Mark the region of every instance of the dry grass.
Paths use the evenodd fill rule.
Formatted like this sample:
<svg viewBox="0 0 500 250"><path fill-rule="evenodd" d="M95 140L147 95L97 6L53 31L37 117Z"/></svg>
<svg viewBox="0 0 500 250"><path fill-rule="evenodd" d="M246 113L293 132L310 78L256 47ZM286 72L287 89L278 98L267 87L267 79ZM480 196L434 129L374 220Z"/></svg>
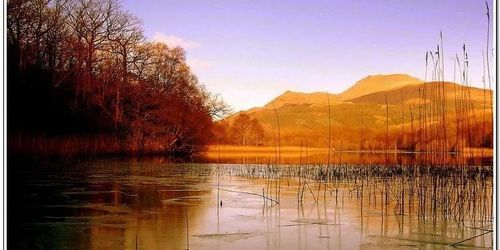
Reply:
<svg viewBox="0 0 500 250"><path fill-rule="evenodd" d="M220 151L221 155L233 155L235 156L240 155L244 156L253 155L265 155L274 156L276 152L274 146L249 146L227 145L220 145ZM301 151L301 146L282 146L281 149L281 155L284 156L298 156ZM210 145L207 149L206 154L216 156L219 154L219 145ZM315 147L307 149L311 153L328 153L328 148L326 147L324 148Z"/></svg>
<svg viewBox="0 0 500 250"><path fill-rule="evenodd" d="M244 155L253 154L268 154L273 155L275 154L275 150L274 146L257 146L247 145L243 146L237 145L209 145L205 153L216 156L219 152L219 148L221 154L240 154ZM479 156L482 149L486 154L486 156L493 156L493 149L489 148L473 148L469 147L464 149L469 153L473 153L477 156ZM281 146L281 152L287 154L295 155L299 155L301 151L301 146ZM308 150L309 153L328 153L328 147L309 147ZM361 150L345 150L345 152L373 153L382 153L386 151L381 150L377 151ZM303 153L305 148L302 148Z"/></svg>

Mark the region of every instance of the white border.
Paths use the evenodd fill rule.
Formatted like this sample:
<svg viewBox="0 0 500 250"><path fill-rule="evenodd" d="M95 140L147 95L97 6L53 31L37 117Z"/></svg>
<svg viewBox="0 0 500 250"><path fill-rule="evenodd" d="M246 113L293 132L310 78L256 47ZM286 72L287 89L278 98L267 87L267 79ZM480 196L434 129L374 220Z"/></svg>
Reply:
<svg viewBox="0 0 500 250"><path fill-rule="evenodd" d="M498 143L497 136L497 78L497 39L497 8L498 8L496 0L492 0L492 10L491 10L493 18L492 22L493 24L492 29L493 47L492 45L493 53L493 68L494 72L492 81L493 81L493 117L493 175L493 216L493 249L496 249L497 243L497 217L498 213L497 198L498 191L497 186L497 148L498 150L497 143Z"/></svg>

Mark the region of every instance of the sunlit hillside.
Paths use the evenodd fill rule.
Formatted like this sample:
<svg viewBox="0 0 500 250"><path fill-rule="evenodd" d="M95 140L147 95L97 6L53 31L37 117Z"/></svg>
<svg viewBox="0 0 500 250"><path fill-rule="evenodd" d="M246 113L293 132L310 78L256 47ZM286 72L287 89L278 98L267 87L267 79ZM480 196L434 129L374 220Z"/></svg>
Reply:
<svg viewBox="0 0 500 250"><path fill-rule="evenodd" d="M445 141L448 148L452 150L462 147L471 147L488 146L491 142L492 131L491 120L491 91L477 88L467 87L449 82L424 82L406 75L379 75L368 77L358 82L351 88L339 95L318 92L314 93L300 93L288 91L273 100L263 107L250 109L247 113L251 118L255 118L264 128L264 145L275 145L278 141L283 145L300 145L306 143L311 146L322 147L328 146L329 132L330 127L331 146L337 149L380 149L389 148L423 149L425 145L440 140ZM239 112L221 122L228 127ZM348 95L355 98L348 99ZM446 127L446 133L442 132Z"/></svg>
<svg viewBox="0 0 500 250"><path fill-rule="evenodd" d="M286 91L286 92L279 96L274 99L265 105L262 109L271 109L278 108L282 107L286 105L310 105L314 106L317 105L321 106L322 105L327 105L329 101L331 105L341 102L339 96L337 95L324 92L303 93L299 92ZM253 110L259 110L258 108Z"/></svg>
<svg viewBox="0 0 500 250"><path fill-rule="evenodd" d="M397 89L402 87L409 86L413 86L424 82L417 78L404 74L391 74L389 75L375 75L366 77L357 82L351 87L345 91L339 94L340 99L344 100L348 100L365 95L382 91Z"/></svg>

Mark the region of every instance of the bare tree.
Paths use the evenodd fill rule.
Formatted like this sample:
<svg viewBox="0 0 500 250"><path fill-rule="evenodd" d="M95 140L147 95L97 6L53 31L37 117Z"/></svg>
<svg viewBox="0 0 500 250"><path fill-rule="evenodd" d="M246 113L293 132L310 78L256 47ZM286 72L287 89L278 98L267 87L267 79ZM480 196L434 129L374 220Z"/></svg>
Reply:
<svg viewBox="0 0 500 250"><path fill-rule="evenodd" d="M20 114L10 120L29 128L38 129L33 121L43 120L50 129L72 133L78 128L91 136L109 136L123 145L137 145L138 151L143 151L147 146L168 152L189 153L195 152L208 142L213 124L213 120L225 117L231 110L220 96L212 94L202 86L187 64L184 50L179 47L173 48L161 43L145 42L140 20L122 8L118 0L7 0L8 76L10 114ZM135 143L124 143L129 140Z"/></svg>
<svg viewBox="0 0 500 250"><path fill-rule="evenodd" d="M128 12L120 11L113 15L107 23L107 33L111 52L119 56L121 63L121 80L115 82L115 101L114 108L115 106L114 118L115 128L116 130L121 119L121 86L126 86L128 83L129 66L133 64L133 59L136 59L131 55L134 51L133 48L144 40L144 38L139 20Z"/></svg>
<svg viewBox="0 0 500 250"><path fill-rule="evenodd" d="M235 139L234 142L241 145L247 145L253 143L256 145L261 144L264 136L264 131L260 123L255 118L251 119L249 115L245 113L241 113L236 116L233 122L231 128L231 133Z"/></svg>
<svg viewBox="0 0 500 250"><path fill-rule="evenodd" d="M76 48L81 51L78 56L81 61L79 64L83 71L83 82L76 86L76 90L77 98L75 98L75 106L77 105L78 97L81 91L83 101L88 104L87 95L96 88L95 81L96 64L104 58L99 57L100 53L105 50L109 36L108 24L120 8L119 4L117 0L106 0L102 1L96 0L73 0L67 6L66 10L68 14L68 23L72 31Z"/></svg>
<svg viewBox="0 0 500 250"><path fill-rule="evenodd" d="M206 106L211 116L216 119L222 119L233 112L233 109L224 101L220 95L216 94L212 94L204 89L204 94Z"/></svg>

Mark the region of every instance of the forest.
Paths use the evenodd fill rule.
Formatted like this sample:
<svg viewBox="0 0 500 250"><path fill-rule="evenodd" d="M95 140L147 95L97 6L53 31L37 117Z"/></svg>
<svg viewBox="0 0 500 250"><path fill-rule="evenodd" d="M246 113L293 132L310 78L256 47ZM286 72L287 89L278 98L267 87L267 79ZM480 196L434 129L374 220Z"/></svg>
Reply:
<svg viewBox="0 0 500 250"><path fill-rule="evenodd" d="M211 93L202 86L187 64L185 51L179 47L170 47L162 43L148 41L143 33L141 20L123 8L118 0L8 0L7 5L7 88L8 154L70 155L121 154L147 154L154 153L188 155L200 152L210 141L214 119L223 117L231 110L220 97Z"/></svg>

